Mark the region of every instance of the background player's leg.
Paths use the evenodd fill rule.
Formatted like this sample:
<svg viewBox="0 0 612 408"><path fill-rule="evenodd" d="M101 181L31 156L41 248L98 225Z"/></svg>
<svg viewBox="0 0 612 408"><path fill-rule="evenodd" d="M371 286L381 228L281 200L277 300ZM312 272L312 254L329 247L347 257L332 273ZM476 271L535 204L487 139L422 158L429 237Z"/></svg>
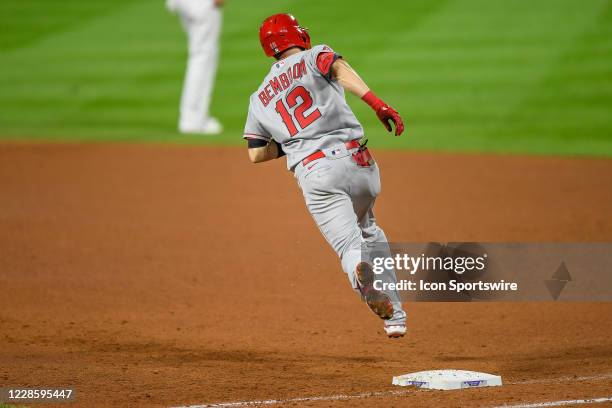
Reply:
<svg viewBox="0 0 612 408"><path fill-rule="evenodd" d="M181 131L197 130L204 127L209 116L209 108L216 72L218 56L218 41L221 25L221 12L219 8L214 7L203 11L199 10L189 13L181 14L181 20L188 36L189 46L189 56L181 100L179 127ZM193 5L192 7L202 7L202 5Z"/></svg>
<svg viewBox="0 0 612 408"><path fill-rule="evenodd" d="M221 30L222 20L222 12L220 7L213 7L207 14L205 19L206 33L204 33L202 42L206 44L204 48L204 63L206 67L203 74L202 91L202 110L205 122L211 118L209 111L218 64L219 52L219 38Z"/></svg>

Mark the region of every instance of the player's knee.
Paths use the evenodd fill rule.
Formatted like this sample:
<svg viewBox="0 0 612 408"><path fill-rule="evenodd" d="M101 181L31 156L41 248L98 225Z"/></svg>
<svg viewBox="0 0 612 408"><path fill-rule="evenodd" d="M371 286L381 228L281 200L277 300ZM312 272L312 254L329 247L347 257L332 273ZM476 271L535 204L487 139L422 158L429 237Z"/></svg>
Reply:
<svg viewBox="0 0 612 408"><path fill-rule="evenodd" d="M333 245L338 255L342 258L351 251L360 250L362 241L361 234L359 231L356 231L348 235L342 240L338 242L338 245Z"/></svg>

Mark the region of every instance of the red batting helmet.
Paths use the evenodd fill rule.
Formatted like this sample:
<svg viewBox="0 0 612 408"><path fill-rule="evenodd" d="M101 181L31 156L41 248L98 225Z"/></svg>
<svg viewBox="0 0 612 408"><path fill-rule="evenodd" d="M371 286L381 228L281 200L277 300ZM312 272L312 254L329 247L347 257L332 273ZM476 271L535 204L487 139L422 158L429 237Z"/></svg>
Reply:
<svg viewBox="0 0 612 408"><path fill-rule="evenodd" d="M306 29L300 26L296 18L290 14L275 14L265 19L260 28L259 36L262 47L266 55L271 57L280 53L292 47L299 47L305 49L311 48L310 37Z"/></svg>

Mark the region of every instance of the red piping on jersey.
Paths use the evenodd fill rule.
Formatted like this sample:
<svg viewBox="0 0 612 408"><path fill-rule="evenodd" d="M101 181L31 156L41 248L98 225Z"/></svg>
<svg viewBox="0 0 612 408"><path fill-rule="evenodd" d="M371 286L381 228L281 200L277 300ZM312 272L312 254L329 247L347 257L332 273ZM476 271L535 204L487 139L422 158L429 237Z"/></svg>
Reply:
<svg viewBox="0 0 612 408"><path fill-rule="evenodd" d="M267 141L271 139L270 138L263 135L253 134L250 133L246 134L246 132L243 136L244 138L249 139L262 139Z"/></svg>

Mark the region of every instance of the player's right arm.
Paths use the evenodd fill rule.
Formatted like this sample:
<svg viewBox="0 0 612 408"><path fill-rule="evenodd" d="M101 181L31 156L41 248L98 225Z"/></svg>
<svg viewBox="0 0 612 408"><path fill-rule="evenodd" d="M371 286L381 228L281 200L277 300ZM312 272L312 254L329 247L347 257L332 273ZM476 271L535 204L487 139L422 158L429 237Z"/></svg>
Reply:
<svg viewBox="0 0 612 408"><path fill-rule="evenodd" d="M392 129L390 122L395 123L395 136L401 135L404 129L404 125L402 120L397 111L396 111L380 99L372 92L366 84L350 65L344 59L336 58L331 65L331 74L343 88L360 98L370 106L376 113L379 119L390 133Z"/></svg>
<svg viewBox="0 0 612 408"><path fill-rule="evenodd" d="M250 104L244 131L243 138L247 140L248 146L248 154L249 158L252 163L259 163L271 160L284 156L285 154L280 144L274 140L266 129L258 119L256 109L253 105L253 97Z"/></svg>
<svg viewBox="0 0 612 408"><path fill-rule="evenodd" d="M258 139L248 139L248 152L249 158L252 163L259 163L275 159L280 157L284 155L282 149L278 143L273 140L268 142Z"/></svg>

